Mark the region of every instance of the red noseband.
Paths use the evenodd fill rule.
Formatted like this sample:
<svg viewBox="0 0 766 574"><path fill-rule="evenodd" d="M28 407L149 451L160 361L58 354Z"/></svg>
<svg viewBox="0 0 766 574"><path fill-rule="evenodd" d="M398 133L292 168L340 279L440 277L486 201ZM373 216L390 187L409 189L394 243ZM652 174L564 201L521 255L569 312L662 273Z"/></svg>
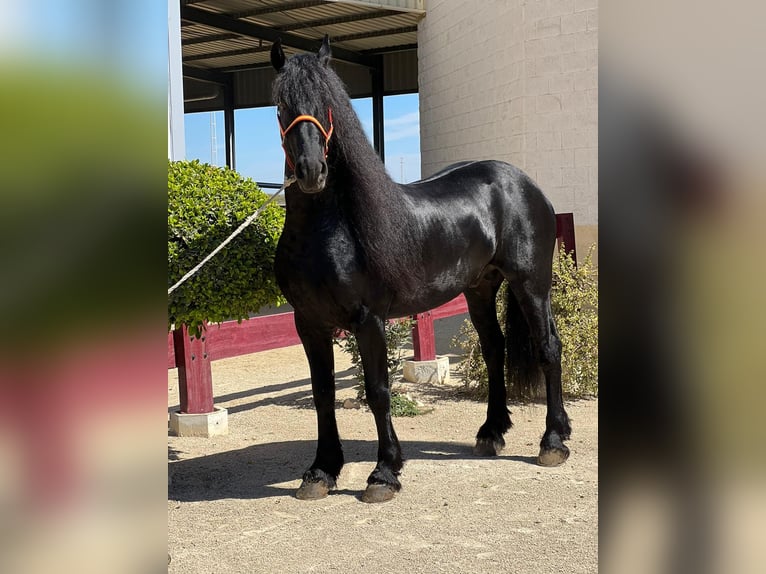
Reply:
<svg viewBox="0 0 766 574"><path fill-rule="evenodd" d="M291 122L287 128L283 129L278 112L278 122L282 141L282 145L288 166L294 171L294 165L285 145L285 138L291 129L301 122L309 122L315 125L321 132L325 139L325 147L324 154L326 159L329 149L329 142L334 130L332 114L331 108L328 108L329 130L326 131L319 121L314 116L308 115L301 115L297 117Z"/></svg>

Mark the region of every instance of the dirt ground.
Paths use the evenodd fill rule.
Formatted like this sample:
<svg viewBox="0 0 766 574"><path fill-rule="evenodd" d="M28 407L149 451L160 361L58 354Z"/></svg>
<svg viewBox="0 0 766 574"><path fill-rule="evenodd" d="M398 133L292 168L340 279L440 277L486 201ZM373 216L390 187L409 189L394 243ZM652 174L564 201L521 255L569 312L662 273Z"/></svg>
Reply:
<svg viewBox="0 0 766 574"><path fill-rule="evenodd" d="M461 397L459 380L440 386L399 384L434 411L414 418L393 419L407 461L401 477L403 488L393 501L372 506L359 501L368 475L375 466L377 442L372 414L366 409L341 409L343 399L357 396L347 354L336 350L338 422L346 460L336 491L320 501L301 501L293 497L301 476L314 457L316 424L305 356L298 346L213 362L215 403L229 410L229 435L210 439L169 437L168 541L171 573L445 572L588 573L597 572L598 474L597 443L598 402L590 399L566 404L573 424L570 460L555 469L535 465L539 440L545 425L545 407L510 405L514 426L506 436L507 448L495 459L482 459L472 455L473 438L484 417L486 405ZM169 408L178 406L177 372L169 371Z"/></svg>

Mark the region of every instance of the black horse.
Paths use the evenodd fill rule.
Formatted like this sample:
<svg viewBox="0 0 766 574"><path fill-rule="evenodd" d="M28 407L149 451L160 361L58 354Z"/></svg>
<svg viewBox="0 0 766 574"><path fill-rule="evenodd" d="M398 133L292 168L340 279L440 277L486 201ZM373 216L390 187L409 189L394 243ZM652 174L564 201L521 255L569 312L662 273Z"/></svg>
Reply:
<svg viewBox="0 0 766 574"><path fill-rule="evenodd" d="M275 267L278 283L295 311L295 323L308 359L318 423L317 456L304 476L296 497L307 500L324 497L335 484L344 462L335 416L333 333L339 327L356 335L364 371L366 396L375 419L379 441L378 460L362 499L367 502L389 501L401 487L398 477L403 465L402 452L391 421L384 324L387 318L406 316L434 308L464 292L489 372L489 396L486 422L478 430L475 452L490 457L505 446L503 435L511 426L504 381L504 359L506 343L510 367L516 375L532 377L544 372L547 396L546 430L542 438L538 463L549 466L564 463L570 452L562 442L570 437L570 425L562 400L560 354L561 346L549 305L556 226L553 208L533 181L516 167L499 161L462 162L419 182L403 186L393 181L368 141L342 83L330 66L330 44L326 36L318 54L300 54L286 60L279 40L271 48L271 62L278 73L272 87L286 156L286 171L298 180L286 189L286 221L277 251ZM505 340L496 315L495 298L503 279L509 281L507 335Z"/></svg>

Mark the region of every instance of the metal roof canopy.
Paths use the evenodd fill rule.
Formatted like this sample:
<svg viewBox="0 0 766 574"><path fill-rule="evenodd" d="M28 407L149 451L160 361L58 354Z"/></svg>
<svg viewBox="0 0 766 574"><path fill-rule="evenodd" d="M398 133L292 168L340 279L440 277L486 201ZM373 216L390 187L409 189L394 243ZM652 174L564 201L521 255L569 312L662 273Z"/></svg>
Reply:
<svg viewBox="0 0 766 574"><path fill-rule="evenodd" d="M286 55L317 50L325 33L330 36L333 54L333 66L344 82L352 98L373 97L373 123L375 148L383 158L383 136L382 97L388 95L417 92L417 23L425 15L424 0L180 0L184 101L185 113L224 110L227 166L234 167L233 109L271 105L271 86L275 73L270 63L270 48L277 37L281 38Z"/></svg>

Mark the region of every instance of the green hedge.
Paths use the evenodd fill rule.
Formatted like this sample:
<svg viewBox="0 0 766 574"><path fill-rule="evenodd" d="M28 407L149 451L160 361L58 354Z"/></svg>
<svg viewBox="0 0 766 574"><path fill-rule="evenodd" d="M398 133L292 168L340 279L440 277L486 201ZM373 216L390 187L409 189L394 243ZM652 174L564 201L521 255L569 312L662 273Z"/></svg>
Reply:
<svg viewBox="0 0 766 574"><path fill-rule="evenodd" d="M570 397L598 396L598 274L591 258L595 246L591 246L590 250L580 265L576 266L571 255L560 249L553 263L553 283L551 295L551 305L562 344L562 385L564 394ZM481 352L478 336L471 322L467 319L451 343L463 353L463 359L458 368L463 378L466 390L475 397L485 399L488 395L488 374ZM503 283L497 298L497 309L500 325L505 327L505 307L507 283ZM510 380L506 371L507 390L509 398L516 400L529 398L521 395L519 390L508 384ZM545 392L542 387L540 392L543 397Z"/></svg>
<svg viewBox="0 0 766 574"><path fill-rule="evenodd" d="M202 323L246 318L264 306L285 303L273 272L276 246L284 224L284 211L275 203L266 208L256 220L191 278L168 297L168 325L185 323L199 334ZM168 162L168 289L216 247L268 198L251 179L243 177L233 170L213 166L195 161Z"/></svg>

